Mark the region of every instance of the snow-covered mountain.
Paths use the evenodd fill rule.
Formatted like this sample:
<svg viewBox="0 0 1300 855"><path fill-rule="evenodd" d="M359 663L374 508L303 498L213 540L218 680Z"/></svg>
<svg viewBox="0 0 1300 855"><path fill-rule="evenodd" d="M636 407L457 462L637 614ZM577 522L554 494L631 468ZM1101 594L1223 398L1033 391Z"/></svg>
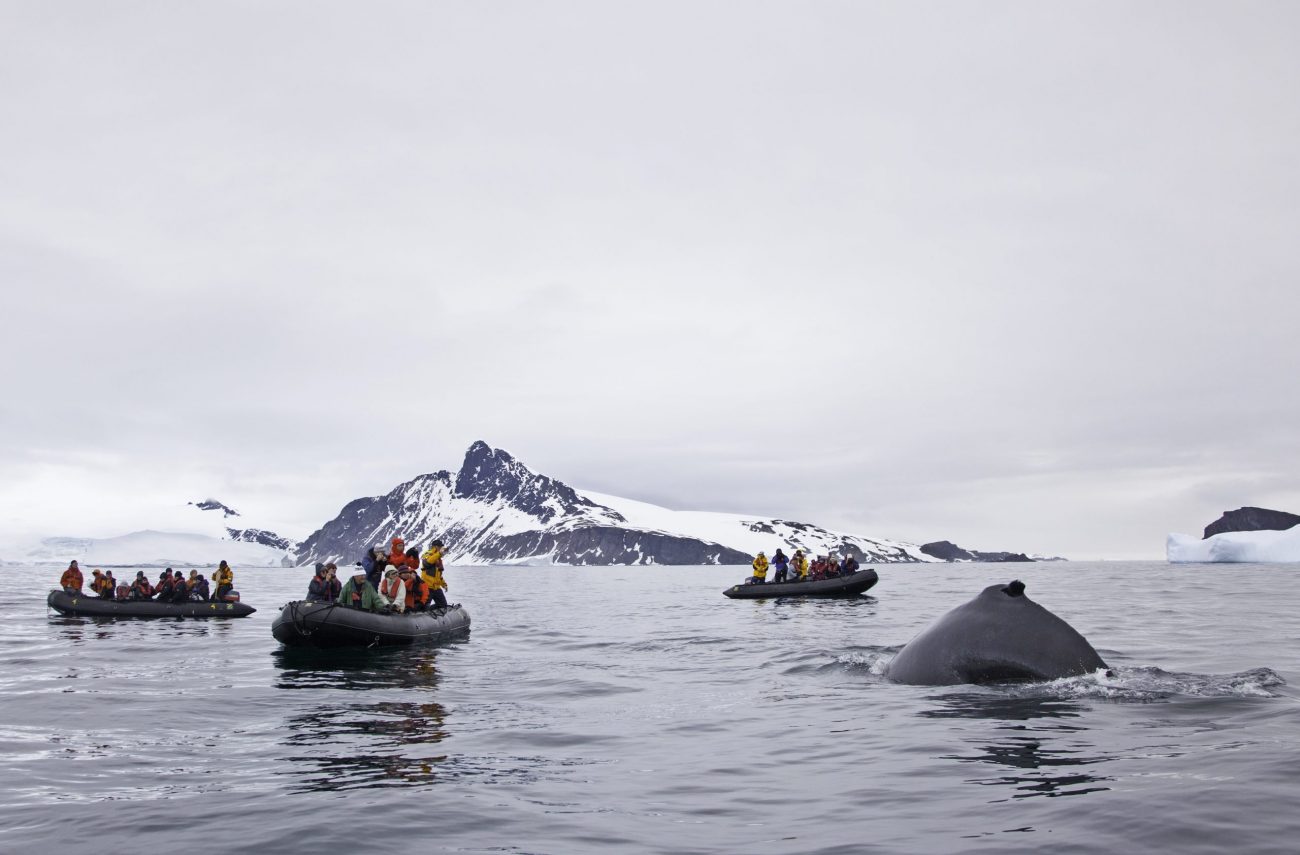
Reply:
<svg viewBox="0 0 1300 855"><path fill-rule="evenodd" d="M167 531L151 528L107 538L73 537L47 537L36 543L7 548L5 558L25 563L64 563L76 559L86 566L151 566L204 567L226 559L234 566L278 567L293 564L291 556L298 546L295 542L264 529L232 527L230 521L239 522L240 513L213 498L179 507L160 508L153 519L155 525L167 527Z"/></svg>
<svg viewBox="0 0 1300 855"><path fill-rule="evenodd" d="M479 441L470 446L460 470L431 472L399 485L386 495L357 499L302 543L297 555L300 564L321 561L354 562L369 548L399 535L423 550L435 538L443 539L452 564L502 563L588 565L645 564L748 564L756 552L801 548L810 553L850 553L868 562L912 562L933 560L912 544L835 532L806 523L746 515L672 510L645 503L577 489L532 471L508 453Z"/></svg>

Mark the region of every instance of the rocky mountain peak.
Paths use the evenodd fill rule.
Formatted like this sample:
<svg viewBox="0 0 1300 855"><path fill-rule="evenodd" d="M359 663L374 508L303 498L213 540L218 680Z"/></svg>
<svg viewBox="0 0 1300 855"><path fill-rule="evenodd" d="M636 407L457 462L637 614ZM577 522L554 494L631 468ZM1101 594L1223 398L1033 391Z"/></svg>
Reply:
<svg viewBox="0 0 1300 855"><path fill-rule="evenodd" d="M596 504L560 481L535 473L506 451L492 447L480 440L470 446L453 485L454 495L458 498L490 503L502 502L537 518L545 524L558 516L578 513L583 509L598 509L615 520L622 520L621 516Z"/></svg>
<svg viewBox="0 0 1300 855"><path fill-rule="evenodd" d="M189 502L188 504L202 510L207 511L218 510L222 512L224 518L228 518L234 516L239 516L239 512L212 498L209 498L199 502Z"/></svg>

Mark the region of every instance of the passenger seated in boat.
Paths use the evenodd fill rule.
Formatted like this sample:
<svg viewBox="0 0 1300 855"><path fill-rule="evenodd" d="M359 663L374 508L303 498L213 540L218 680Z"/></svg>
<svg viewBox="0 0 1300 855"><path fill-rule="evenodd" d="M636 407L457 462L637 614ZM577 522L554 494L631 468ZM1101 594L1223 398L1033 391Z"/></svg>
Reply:
<svg viewBox="0 0 1300 855"><path fill-rule="evenodd" d="M327 575L329 601L336 601L342 589L342 584L337 577L337 566L331 562L325 564L326 577Z"/></svg>
<svg viewBox="0 0 1300 855"><path fill-rule="evenodd" d="M766 574L769 564L764 552L760 551L752 563L753 572L747 583L754 584L761 584L766 582Z"/></svg>
<svg viewBox="0 0 1300 855"><path fill-rule="evenodd" d="M178 570L173 577L173 586L168 601L175 603L185 603L190 601L190 589L185 579Z"/></svg>
<svg viewBox="0 0 1300 855"><path fill-rule="evenodd" d="M111 570L105 572L105 582L103 591L100 595L106 599L116 599L118 583Z"/></svg>
<svg viewBox="0 0 1300 855"><path fill-rule="evenodd" d="M92 571L92 579L89 586L90 592L101 598L105 598L105 577L102 570L96 569Z"/></svg>
<svg viewBox="0 0 1300 855"><path fill-rule="evenodd" d="M308 590L305 600L309 602L327 602L332 600L327 572L323 563L316 563L315 568L315 574L309 583Z"/></svg>
<svg viewBox="0 0 1300 855"><path fill-rule="evenodd" d="M772 566L774 569L774 582L785 582L787 577L789 561L779 547L772 558Z"/></svg>
<svg viewBox="0 0 1300 855"><path fill-rule="evenodd" d="M429 549L421 557L422 580L428 589L431 603L433 607L446 608L448 604L444 592L448 587L443 575L444 565L442 556L443 542L439 540L434 540Z"/></svg>
<svg viewBox="0 0 1300 855"><path fill-rule="evenodd" d="M383 604L399 612L405 611L407 590L405 582L401 577L396 567L389 565L386 569L378 591Z"/></svg>
<svg viewBox="0 0 1300 855"><path fill-rule="evenodd" d="M364 573L357 573L344 584L339 595L337 602L345 607L356 608L371 611L377 611L382 608L383 604L375 588L370 583Z"/></svg>
<svg viewBox="0 0 1300 855"><path fill-rule="evenodd" d="M74 595L82 593L84 578L76 560L73 560L61 576L60 582L60 586L65 593Z"/></svg>
<svg viewBox="0 0 1300 855"><path fill-rule="evenodd" d="M215 587L212 597L212 600L223 601L226 595L232 591L233 587L233 571L229 566L225 560L221 560L218 567L213 576L212 583Z"/></svg>
<svg viewBox="0 0 1300 855"><path fill-rule="evenodd" d="M808 573L808 561L801 550L796 550L791 560L791 570L793 575L797 581L802 581L807 579Z"/></svg>
<svg viewBox="0 0 1300 855"><path fill-rule="evenodd" d="M198 574L191 589L191 599L197 601L208 601L210 598L210 587L208 581L203 574Z"/></svg>
<svg viewBox="0 0 1300 855"><path fill-rule="evenodd" d="M429 601L429 590L415 570L409 567L403 567L397 572L405 587L405 606L407 611L422 611L426 609Z"/></svg>
<svg viewBox="0 0 1300 855"><path fill-rule="evenodd" d="M136 576L128 591L127 599L133 601L143 601L151 599L153 593L153 589L143 571L138 571Z"/></svg>
<svg viewBox="0 0 1300 855"><path fill-rule="evenodd" d="M173 584L172 572L172 568L167 568L164 572L160 574L158 582L154 585L153 590L154 597L161 602L167 601L170 596Z"/></svg>
<svg viewBox="0 0 1300 855"><path fill-rule="evenodd" d="M858 560L848 553L840 565L840 572L841 576L850 576L857 572L860 566Z"/></svg>
<svg viewBox="0 0 1300 855"><path fill-rule="evenodd" d="M840 576L839 563L838 558L835 554L831 554L827 558L825 566L824 578L836 578Z"/></svg>

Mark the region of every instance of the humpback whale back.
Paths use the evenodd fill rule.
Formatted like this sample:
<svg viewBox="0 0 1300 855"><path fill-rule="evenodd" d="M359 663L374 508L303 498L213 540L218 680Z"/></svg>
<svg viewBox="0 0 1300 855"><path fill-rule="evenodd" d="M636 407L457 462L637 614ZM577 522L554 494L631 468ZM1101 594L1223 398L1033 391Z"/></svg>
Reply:
<svg viewBox="0 0 1300 855"><path fill-rule="evenodd" d="M971 601L952 610L909 642L887 666L886 676L898 682L922 685L941 685L1046 680L1079 675L1108 667L1086 639L1066 622L1024 595L1025 586L1018 580L1006 585L991 585Z"/></svg>

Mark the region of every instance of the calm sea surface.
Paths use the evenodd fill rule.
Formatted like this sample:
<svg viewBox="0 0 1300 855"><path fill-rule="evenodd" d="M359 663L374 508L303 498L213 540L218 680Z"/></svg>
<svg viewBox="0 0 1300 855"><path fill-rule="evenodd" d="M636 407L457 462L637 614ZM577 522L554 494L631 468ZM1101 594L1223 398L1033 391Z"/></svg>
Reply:
<svg viewBox="0 0 1300 855"><path fill-rule="evenodd" d="M451 568L452 598L471 610L474 631L462 643L389 652L287 654L270 635L280 605L305 593L310 570L237 570L237 587L259 613L234 621L102 621L60 618L43 601L62 568L3 567L0 582L9 609L0 630L0 852L637 852L798 853L1052 851L1058 853L1300 851L1300 567L1170 566L1159 563L1065 564L880 566L881 584L857 601L732 602L719 592L743 576L742 568ZM880 676L881 665L929 622L993 582L1024 579L1029 596L1069 621L1095 645L1116 673L1029 686L924 688L891 684Z"/></svg>

